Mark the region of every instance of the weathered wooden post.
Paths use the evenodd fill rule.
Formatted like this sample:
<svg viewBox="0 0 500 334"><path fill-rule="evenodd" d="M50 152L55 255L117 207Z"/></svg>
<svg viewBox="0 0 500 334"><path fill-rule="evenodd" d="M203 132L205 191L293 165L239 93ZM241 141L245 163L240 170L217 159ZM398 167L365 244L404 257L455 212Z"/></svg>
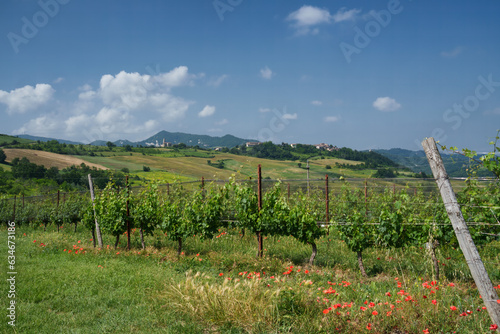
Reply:
<svg viewBox="0 0 500 334"><path fill-rule="evenodd" d="M460 246L483 301L494 324L500 325L500 304L496 301L499 299L471 236L468 228L464 219L451 184L435 142L434 138L430 137L421 142L424 149L435 179L441 194L446 210L451 221Z"/></svg>
<svg viewBox="0 0 500 334"><path fill-rule="evenodd" d="M130 176L126 175L126 179L127 195L126 207L127 223L127 250L131 251L130 250L131 246L130 238L131 228L130 223L129 196L130 192L129 181L129 177Z"/></svg>
<svg viewBox="0 0 500 334"><path fill-rule="evenodd" d="M95 210L95 199L93 185L92 181L91 174L88 174L89 186L93 207L94 214L95 220L95 224L96 228L95 228L97 236L98 242L98 247L101 248L103 247L102 235L100 229L97 219L97 218Z"/></svg>
<svg viewBox="0 0 500 334"><path fill-rule="evenodd" d="M260 213L262 206L262 181L261 166L259 163L258 168L258 196L258 210ZM259 231L258 234L258 257L263 257L263 240L261 231Z"/></svg>

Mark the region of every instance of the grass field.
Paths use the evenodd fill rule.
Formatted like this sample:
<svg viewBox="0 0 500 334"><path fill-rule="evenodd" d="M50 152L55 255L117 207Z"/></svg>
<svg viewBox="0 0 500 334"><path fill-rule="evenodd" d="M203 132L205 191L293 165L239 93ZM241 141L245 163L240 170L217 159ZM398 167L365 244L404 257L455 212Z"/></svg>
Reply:
<svg viewBox="0 0 500 334"><path fill-rule="evenodd" d="M306 164L302 162L302 168L298 168L298 161L283 161L264 159L235 155L226 153L210 152L216 156L214 158L200 157L169 157L170 152L163 155L144 155L137 153L118 154L108 153L103 156L83 157L87 161L105 166L112 169L119 169L128 168L132 174L139 173L143 170L143 166L148 166L154 171L163 171L161 181L170 182L176 175L182 179L193 180L203 177L207 179L228 179L232 174L237 174L239 178L257 177L257 166L261 163L264 177L269 177L273 179L296 179L305 178L307 173ZM375 172L371 170L364 170L358 171L347 169L334 168L336 162L347 164L359 164L359 162L337 159L322 159L310 161L310 179L323 178L327 174L356 178L368 178ZM224 161L224 170L208 165L207 159L214 163L220 160ZM332 169L326 169L326 165L331 165Z"/></svg>
<svg viewBox="0 0 500 334"><path fill-rule="evenodd" d="M15 158L21 158L26 157L29 161L38 165L42 165L46 168L57 167L55 168L62 169L74 165L78 166L83 163L84 163L91 167L95 167L99 169L108 169L102 165L90 163L82 159L71 156L42 151L25 149L3 149L7 157L5 161L10 162Z"/></svg>
<svg viewBox="0 0 500 334"><path fill-rule="evenodd" d="M32 140L21 138L16 137L2 134L0 134L0 143L6 143L10 144L14 141L16 141L19 143L29 143L33 142Z"/></svg>
<svg viewBox="0 0 500 334"><path fill-rule="evenodd" d="M117 251L112 248L113 238L105 236L103 250L94 250L89 232L79 227L75 234L72 226L65 226L57 233L51 224L45 233L41 227L19 227L16 231L15 247L16 265L16 330L7 324L6 317L0 324L0 333L11 333L286 333L423 333L426 329L431 333L488 333L491 324L460 251L446 246L438 251L444 277L439 283L432 281L432 265L424 248L410 247L404 250L370 249L363 254L370 278L362 278L358 272L355 255L331 235L318 241L318 255L314 267L305 266L305 260L310 254L310 248L290 238L267 237L264 241L265 255L264 259L255 259L256 241L253 235L241 236L237 230L222 231L216 239L204 241L192 236L184 244L184 252L179 258L175 255L176 245L159 233L146 238L147 250L141 250L137 230L132 235L133 250L125 251L123 238ZM496 242L479 249L494 284L500 284L500 243ZM7 267L7 229L2 225L0 251ZM5 313L9 301L5 284L0 298Z"/></svg>

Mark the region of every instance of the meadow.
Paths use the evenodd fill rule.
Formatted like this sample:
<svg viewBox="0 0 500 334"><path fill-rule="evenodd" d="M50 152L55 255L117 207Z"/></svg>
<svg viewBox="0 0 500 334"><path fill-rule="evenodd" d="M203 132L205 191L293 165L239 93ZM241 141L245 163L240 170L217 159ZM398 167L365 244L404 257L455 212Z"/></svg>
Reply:
<svg viewBox="0 0 500 334"><path fill-rule="evenodd" d="M58 229L52 223L45 232L42 226L20 226L15 229L17 327L13 328L4 320L0 325L1 333L111 333L134 332L169 333L459 333L490 333L491 321L478 294L461 251L445 245L437 249L442 275L439 282L433 280L433 267L426 248L413 246L397 249L369 248L363 254L368 277L360 276L355 254L338 238L335 230L318 240L318 253L314 266L306 265L311 248L290 237L270 236L264 238L264 258L255 258L256 249L255 236L248 233L242 236L239 229L220 230L218 236L205 241L196 236L186 238L180 257L176 252L176 244L159 231L146 238L146 249L141 248L139 231L134 229L131 234L132 250L126 251L123 236L117 249L113 248L114 236L104 235L104 249L95 249L90 232L79 226L74 233L72 225L63 225ZM500 242L494 241L481 248L480 253L495 285L500 285ZM7 255L6 228L2 226L0 253ZM3 306L8 304L7 296L4 292L0 298Z"/></svg>

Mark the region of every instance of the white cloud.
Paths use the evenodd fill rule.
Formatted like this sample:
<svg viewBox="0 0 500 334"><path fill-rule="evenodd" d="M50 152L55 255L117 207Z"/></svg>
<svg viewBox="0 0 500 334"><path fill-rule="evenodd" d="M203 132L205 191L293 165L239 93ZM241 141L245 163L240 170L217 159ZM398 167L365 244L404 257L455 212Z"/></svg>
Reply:
<svg viewBox="0 0 500 334"><path fill-rule="evenodd" d="M331 16L328 10L318 8L312 6L304 5L299 9L289 14L287 18L288 21L293 21L293 25L297 27L306 27L323 23L327 23L331 20Z"/></svg>
<svg viewBox="0 0 500 334"><path fill-rule="evenodd" d="M332 22L337 23L345 21L352 21L356 19L361 10L357 9L353 9L347 10L345 7L340 9L333 15L326 9L322 9L314 6L304 5L299 9L289 14L286 20L292 22L291 26L296 29L296 36L315 35L319 33L319 29L317 26L324 24L328 24Z"/></svg>
<svg viewBox="0 0 500 334"><path fill-rule="evenodd" d="M378 97L373 103L373 107L374 107L379 110L385 112L389 112L398 110L401 106L395 99L388 97Z"/></svg>
<svg viewBox="0 0 500 334"><path fill-rule="evenodd" d="M14 130L14 134L27 134L41 136L49 137L54 135L61 127L61 122L57 118L52 115L44 115L31 120L24 125L20 129Z"/></svg>
<svg viewBox="0 0 500 334"><path fill-rule="evenodd" d="M260 74L263 79L270 80L274 74L271 69L267 66L266 67L260 70Z"/></svg>
<svg viewBox="0 0 500 334"><path fill-rule="evenodd" d="M317 106L321 106L323 104L322 101L317 100L313 100L312 102L311 100L311 104Z"/></svg>
<svg viewBox="0 0 500 334"><path fill-rule="evenodd" d="M457 56L462 53L463 49L464 51L463 47L459 46L449 51L444 51L440 53L441 56L445 58L453 58Z"/></svg>
<svg viewBox="0 0 500 334"><path fill-rule="evenodd" d="M324 118L324 121L327 122L336 122L340 120L342 118L339 116L328 116Z"/></svg>
<svg viewBox="0 0 500 334"><path fill-rule="evenodd" d="M160 74L155 76L154 79L161 84L165 86L171 87L175 87L185 85L192 85L192 80L197 77L188 73L188 67L184 66L180 66L175 68L169 72ZM201 76L205 76L202 73Z"/></svg>
<svg viewBox="0 0 500 334"><path fill-rule="evenodd" d="M164 123L181 119L194 102L175 95L172 91L177 87L184 85L193 85L196 80L203 76L190 74L187 67L179 66L166 73L155 73L151 75L121 71L117 75L106 74L101 77L98 89L93 89L90 85L86 84L78 88L79 94L76 100L68 103L60 102L56 110L52 112L26 122L17 132L53 137L55 133L65 134L65 138L88 142L96 140L114 140L126 137L131 140L143 139L145 133L159 131ZM8 101L17 110L29 110L28 106L14 104L8 100L14 97L21 97L24 104L31 101L33 95L51 96L53 91L50 85L37 85L36 89L29 86L10 93L0 92L0 102ZM215 107L206 106L202 114L207 115L215 111ZM38 98L37 103L43 102L43 98ZM130 136L130 134L138 135L139 138ZM51 93L43 95L43 92Z"/></svg>
<svg viewBox="0 0 500 334"><path fill-rule="evenodd" d="M108 75L103 75L100 81L100 94L104 103L116 108L136 109L147 101L148 91L152 90L154 86L149 75L142 75L136 72L132 73L122 71L115 76L107 74Z"/></svg>
<svg viewBox="0 0 500 334"><path fill-rule="evenodd" d="M182 117L188 109L190 105L194 103L194 102L186 100L180 97L173 96L169 94L163 93L158 93L150 96L149 100L151 104L156 112L160 113L165 121L173 121Z"/></svg>
<svg viewBox="0 0 500 334"><path fill-rule="evenodd" d="M56 84L59 83L60 83L65 80L64 79L63 77L59 77L52 82Z"/></svg>
<svg viewBox="0 0 500 334"><path fill-rule="evenodd" d="M198 113L198 116L201 117L207 117L213 115L215 112L216 108L213 106L206 105L203 109L203 110Z"/></svg>
<svg viewBox="0 0 500 334"><path fill-rule="evenodd" d="M216 78L212 78L208 83L209 86L216 87L220 86L229 76L225 74L222 75Z"/></svg>
<svg viewBox="0 0 500 334"><path fill-rule="evenodd" d="M273 111L269 108L259 108L259 112L264 113Z"/></svg>
<svg viewBox="0 0 500 334"><path fill-rule="evenodd" d="M38 84L34 87L29 85L6 92L7 91L0 90L0 103L3 103L7 105L7 112L11 114L16 112L21 113L25 113L26 111L36 109L49 101L53 95L55 91L49 84Z"/></svg>
<svg viewBox="0 0 500 334"><path fill-rule="evenodd" d="M223 130L219 128L211 128L206 131L213 133L219 132L222 132Z"/></svg>
<svg viewBox="0 0 500 334"><path fill-rule="evenodd" d="M336 23L346 21L354 21L357 17L357 15L362 11L358 9L352 9L348 10L344 7L340 9L332 16L334 22Z"/></svg>
<svg viewBox="0 0 500 334"><path fill-rule="evenodd" d="M228 124L230 122L226 119L222 119L221 121L217 122L215 122L215 125L219 125L219 126Z"/></svg>
<svg viewBox="0 0 500 334"><path fill-rule="evenodd" d="M297 113L292 114L286 113L282 115L282 118L288 120L296 120L298 116L297 117Z"/></svg>

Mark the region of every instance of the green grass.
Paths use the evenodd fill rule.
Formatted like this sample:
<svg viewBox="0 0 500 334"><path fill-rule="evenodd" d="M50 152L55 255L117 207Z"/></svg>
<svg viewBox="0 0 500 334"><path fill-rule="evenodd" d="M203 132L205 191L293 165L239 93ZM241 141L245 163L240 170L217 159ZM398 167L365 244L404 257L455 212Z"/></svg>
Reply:
<svg viewBox="0 0 500 334"><path fill-rule="evenodd" d="M18 142L19 143L30 143L34 142L32 140L16 137L3 134L0 134L0 143L6 143L11 144L14 140Z"/></svg>
<svg viewBox="0 0 500 334"><path fill-rule="evenodd" d="M132 251L124 251L125 237L116 251L112 246L114 238L104 235L104 250L93 250L89 232L79 227L75 235L72 226L64 226L59 233L50 225L46 233L41 227L19 227L16 232L16 285L17 319L15 332L4 320L0 323L0 333L120 333L127 332L176 333L274 333L278 332L311 333L330 332L353 333L367 332L366 325L371 322L374 332L397 333L394 328L412 333L420 333L427 328L433 333L486 333L491 324L460 251L449 247L438 250L443 272L439 290L425 288L421 285L432 280L432 266L425 249L411 246L404 250L370 249L363 252L369 279L360 276L355 255L332 234L319 240L315 266L309 267L306 263L311 248L288 237L266 237L264 241L265 259L255 259L256 239L247 233L243 238L238 231L230 230L211 240L204 241L197 237L187 238L183 248L184 254L177 258L176 245L160 233L146 238L147 250L141 250L138 230L132 234ZM500 284L500 243L496 242L479 249L494 284ZM0 246L5 268L7 251L6 230L4 225L0 230L3 241ZM5 283L0 303L5 306L8 302ZM470 309L473 313L464 318L458 314ZM337 309L332 307L340 303L352 305ZM365 302L376 304L364 312ZM330 287L337 292L330 294L323 292ZM402 289L409 295L397 295ZM457 311L450 310L450 306L457 306ZM438 301L436 306L430 303L434 299ZM327 315L322 312L332 306ZM410 295L413 301L404 301ZM374 309L380 314L372 315Z"/></svg>

